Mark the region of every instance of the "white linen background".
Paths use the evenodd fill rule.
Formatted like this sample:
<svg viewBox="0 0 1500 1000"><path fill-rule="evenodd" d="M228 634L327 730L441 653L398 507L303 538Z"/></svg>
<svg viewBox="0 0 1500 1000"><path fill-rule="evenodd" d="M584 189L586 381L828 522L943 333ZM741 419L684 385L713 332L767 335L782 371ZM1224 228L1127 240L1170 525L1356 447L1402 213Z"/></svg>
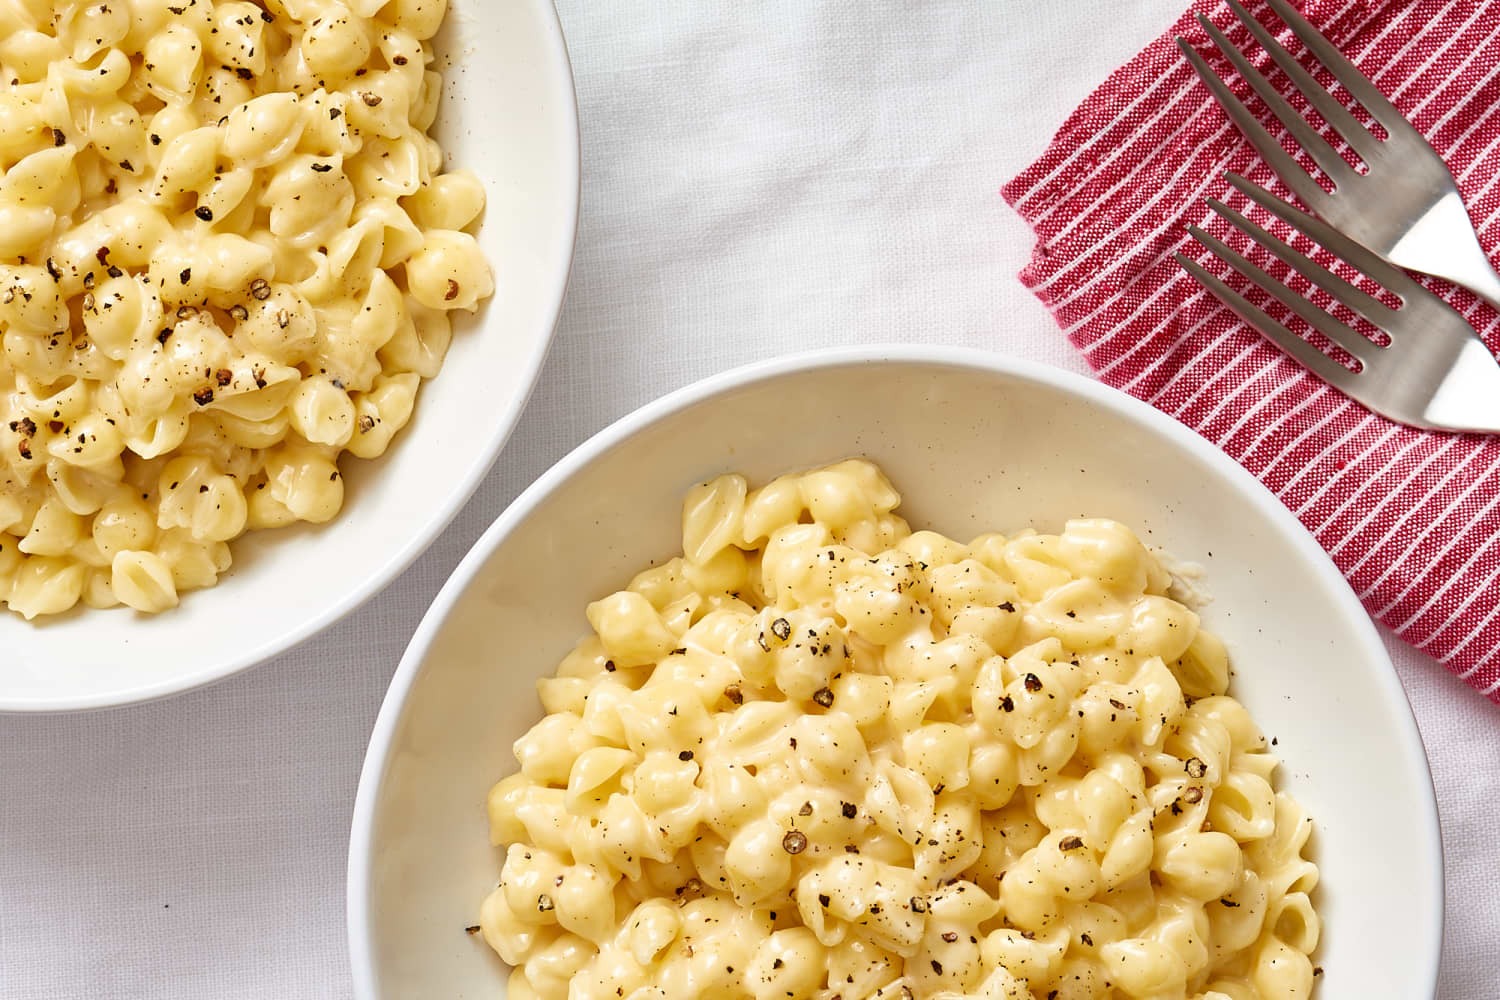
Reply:
<svg viewBox="0 0 1500 1000"><path fill-rule="evenodd" d="M344 882L349 815L365 742L390 674L421 614L465 549L527 483L589 434L648 399L734 365L804 348L878 341L953 343L990 348L1082 371L1081 361L1015 276L1030 249L1030 235L997 194L998 186L1040 152L1061 120L1105 75L1171 22L1185 0L1013 0L856 3L559 0L580 96L584 162L583 208L572 287L553 349L528 411L490 478L434 548L389 590L319 638L237 679L158 704L71 717L0 717L0 997L335 998L351 995L345 935ZM1387 637L1427 742L1443 813L1448 872L1448 933L1440 998L1454 1000L1500 996L1500 712L1433 664ZM1329 719L1329 739L1381 739L1354 720Z"/></svg>

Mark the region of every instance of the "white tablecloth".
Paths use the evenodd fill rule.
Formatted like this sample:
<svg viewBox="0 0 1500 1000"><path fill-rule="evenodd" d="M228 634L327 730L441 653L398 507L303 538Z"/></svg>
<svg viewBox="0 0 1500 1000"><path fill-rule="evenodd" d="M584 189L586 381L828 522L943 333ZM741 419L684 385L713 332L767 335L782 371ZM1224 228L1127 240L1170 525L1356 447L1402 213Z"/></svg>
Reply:
<svg viewBox="0 0 1500 1000"><path fill-rule="evenodd" d="M732 365L798 349L872 340L980 345L1081 371L1080 361L1015 276L1029 249L1028 233L996 193L1001 182L1039 153L1061 119L1110 70L1171 22L1184 0L1011 0L767 3L560 0L579 90L584 141L583 219L570 299L532 405L486 485L430 553L383 595L320 638L235 680L163 703L78 717L0 718L0 997L335 998L350 995L343 901L348 820L367 734L405 640L458 557L521 488L583 438L646 400ZM1442 809L1448 860L1448 935L1440 997L1450 1000L1500 997L1500 712L1426 659L1390 643L1426 740ZM1329 738L1381 738L1350 719Z"/></svg>

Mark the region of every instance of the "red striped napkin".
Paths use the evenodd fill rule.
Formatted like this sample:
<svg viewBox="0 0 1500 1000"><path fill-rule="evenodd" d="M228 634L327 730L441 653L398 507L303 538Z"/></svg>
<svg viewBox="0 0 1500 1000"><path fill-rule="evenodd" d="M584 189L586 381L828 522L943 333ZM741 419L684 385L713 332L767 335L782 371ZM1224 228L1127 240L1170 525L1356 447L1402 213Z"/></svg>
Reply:
<svg viewBox="0 0 1500 1000"><path fill-rule="evenodd" d="M1203 89L1172 40L1180 34L1206 55L1211 46L1192 14L1203 10L1244 50L1261 54L1221 0L1197 0L1175 26L1115 73L1070 116L1040 159L1004 187L1003 195L1034 228L1039 241L1020 279L1042 299L1103 381L1158 406L1218 445L1274 491L1328 550L1372 615L1495 701L1500 701L1500 439L1414 431L1375 416L1299 368L1180 271L1171 254L1179 249L1206 261L1183 234L1185 224L1207 222L1204 196L1226 197L1226 168L1292 199ZM1500 241L1500 5L1486 0L1301 0L1301 10L1386 93L1449 162L1492 258ZM1500 350L1500 316L1472 295L1434 281L1433 287L1470 319L1493 350ZM1249 88L1217 58L1211 62L1242 96ZM1265 25L1282 27L1262 3L1246 2ZM1303 49L1284 28L1277 36L1295 53Z"/></svg>

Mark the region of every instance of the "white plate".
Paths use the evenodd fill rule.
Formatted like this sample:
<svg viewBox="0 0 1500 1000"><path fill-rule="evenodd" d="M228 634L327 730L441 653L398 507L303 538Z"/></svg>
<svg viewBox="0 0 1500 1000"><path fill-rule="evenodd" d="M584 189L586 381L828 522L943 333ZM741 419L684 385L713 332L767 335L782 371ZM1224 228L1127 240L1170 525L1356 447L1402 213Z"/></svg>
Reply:
<svg viewBox="0 0 1500 1000"><path fill-rule="evenodd" d="M379 715L361 779L352 830L348 907L354 976L359 997L503 997L504 967L479 938L464 934L498 875L502 858L488 846L484 802L491 783L515 769L509 746L542 714L533 687L586 630L585 603L625 584L636 570L680 551L680 499L690 485L730 469L757 479L862 453L882 464L906 500L902 511L911 522L961 537L1031 524L1056 531L1070 515L1118 518L1179 558L1203 564L1213 600L1202 612L1205 622L1227 640L1237 670L1233 690L1277 743L1283 785L1308 808L1317 828L1310 849L1324 876L1315 899L1325 922L1320 1000L1431 997L1435 986L1441 939L1443 864L1432 785L1414 720L1377 633L1328 556L1270 493L1210 444L1155 410L1087 379L988 353L939 348L865 348L790 358L735 371L673 394L625 418L581 446L528 489L479 541L434 602L404 656Z"/></svg>
<svg viewBox="0 0 1500 1000"><path fill-rule="evenodd" d="M451 0L449 18L436 44L447 86L436 132L452 164L474 169L484 180L489 200L479 239L496 272L496 295L474 322L459 326L442 373L422 388L415 417L386 456L373 463L346 460L347 503L340 517L327 527L253 533L234 545L234 567L215 588L186 595L180 608L152 618L124 610L80 610L50 622L30 624L0 611L0 711L67 710L119 705L177 693L219 679L276 655L328 626L385 587L432 542L471 495L493 464L525 405L550 343L570 267L578 211L579 153L576 107L567 52L549 0Z"/></svg>

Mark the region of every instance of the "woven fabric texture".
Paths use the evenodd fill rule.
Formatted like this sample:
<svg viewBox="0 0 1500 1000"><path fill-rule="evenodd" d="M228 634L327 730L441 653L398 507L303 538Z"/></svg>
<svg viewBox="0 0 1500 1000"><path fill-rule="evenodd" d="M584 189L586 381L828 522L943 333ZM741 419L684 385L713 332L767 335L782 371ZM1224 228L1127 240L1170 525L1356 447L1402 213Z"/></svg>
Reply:
<svg viewBox="0 0 1500 1000"><path fill-rule="evenodd" d="M1325 546L1373 616L1496 701L1500 693L1500 438L1423 432L1379 418L1307 372L1252 330L1179 268L1172 255L1180 250L1207 261L1183 230L1189 222L1211 226L1205 196L1245 205L1222 177L1230 170L1292 199L1199 82L1173 40L1180 35L1201 51L1252 107L1265 111L1194 19L1205 13L1274 80L1286 81L1221 0L1198 0L1171 28L1108 78L1067 120L1043 155L1005 186L1002 193L1032 227L1039 239L1021 279L1046 305L1101 379L1157 406L1213 441L1266 484ZM1500 242L1500 5L1436 0L1304 0L1302 12L1379 86L1449 162L1488 252ZM1492 349L1500 348L1500 316L1470 292L1432 281L1431 285L1470 320ZM1320 69L1264 2L1246 6L1311 68ZM1312 173L1310 160L1262 113Z"/></svg>

